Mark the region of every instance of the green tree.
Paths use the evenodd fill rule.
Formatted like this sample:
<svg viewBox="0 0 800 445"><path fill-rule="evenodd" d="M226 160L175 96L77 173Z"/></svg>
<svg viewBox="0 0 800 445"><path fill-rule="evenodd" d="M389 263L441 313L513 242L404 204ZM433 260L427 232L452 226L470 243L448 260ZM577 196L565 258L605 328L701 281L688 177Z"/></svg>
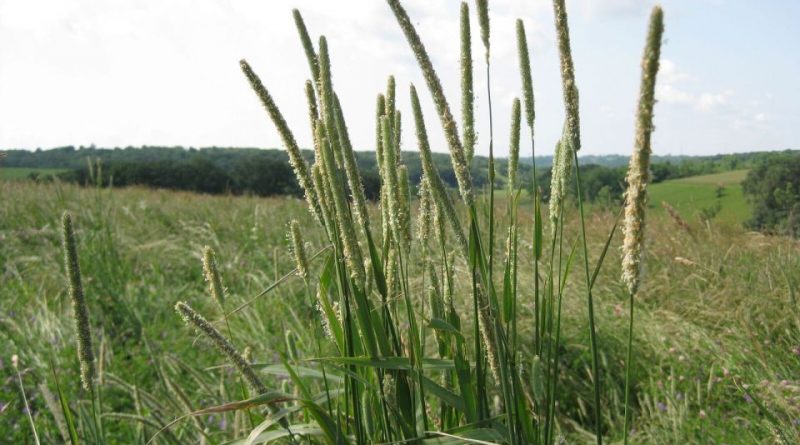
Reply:
<svg viewBox="0 0 800 445"><path fill-rule="evenodd" d="M770 157L751 170L742 185L745 193L753 205L753 217L747 224L754 229L775 233L786 234L795 237L800 236L800 156L796 153L784 153L778 156Z"/></svg>

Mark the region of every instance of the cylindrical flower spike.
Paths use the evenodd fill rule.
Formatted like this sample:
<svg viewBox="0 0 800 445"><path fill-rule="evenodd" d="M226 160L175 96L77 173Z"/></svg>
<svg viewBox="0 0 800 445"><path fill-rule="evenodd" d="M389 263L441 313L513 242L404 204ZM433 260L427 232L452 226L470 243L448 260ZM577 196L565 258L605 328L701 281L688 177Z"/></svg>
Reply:
<svg viewBox="0 0 800 445"><path fill-rule="evenodd" d="M625 212L623 230L624 235L623 242L622 279L631 295L635 294L639 285L643 246L645 215L647 202L646 187L649 180L649 169L651 150L651 134L653 130L653 110L655 102L654 93L657 73L659 68L660 48L663 31L663 10L657 6L652 11L645 50L642 63L642 73L639 100L637 111L635 144L626 179L628 186L625 196Z"/></svg>
<svg viewBox="0 0 800 445"><path fill-rule="evenodd" d="M335 164L332 147L324 133L324 126L318 125L318 138L322 147L321 151L324 165L324 176L329 188L333 207L332 212L339 230L344 250L344 256L352 277L356 283L363 290L365 275L363 267L363 257L356 236L355 230L346 201L344 185L341 177L341 173Z"/></svg>
<svg viewBox="0 0 800 445"><path fill-rule="evenodd" d="M399 197L400 219L400 226L404 239L406 247L410 247L411 237L410 196L410 184L408 174L408 168L404 165L400 165L398 172L398 185Z"/></svg>
<svg viewBox="0 0 800 445"><path fill-rule="evenodd" d="M336 126L336 122L334 101L335 93L333 87L332 74L328 47L326 37L322 35L319 40L319 55L318 57L320 69L320 92L321 116L325 129L328 142L331 145L336 167L343 167L343 158L342 151L339 145L338 131Z"/></svg>
<svg viewBox="0 0 800 445"><path fill-rule="evenodd" d="M398 0L387 0L422 70L423 75L433 98L450 150L451 160L462 198L468 207L472 207L474 203L471 175L466 160L465 152L460 140L457 127L448 103L445 97L441 83L434 69L429 56L407 13Z"/></svg>
<svg viewBox="0 0 800 445"><path fill-rule="evenodd" d="M245 60L241 60L240 65L251 86L260 99L267 112L277 129L280 135L288 154L290 162L300 185L303 190L310 209L315 217L322 223L321 211L317 202L317 194L314 188L312 179L306 162L302 155L294 137L283 116L269 93L259 78Z"/></svg>
<svg viewBox="0 0 800 445"><path fill-rule="evenodd" d="M485 56L488 61L490 55L490 28L488 6L488 0L476 0L476 4L480 28L481 30L481 36L486 52Z"/></svg>
<svg viewBox="0 0 800 445"><path fill-rule="evenodd" d="M267 392L267 388L263 383L247 361L231 343L214 327L201 315L194 310L185 302L180 301L175 306L176 310L186 323L192 325L199 331L205 335L218 350L228 358L231 363L240 373L250 389L253 395L263 394Z"/></svg>
<svg viewBox="0 0 800 445"><path fill-rule="evenodd" d="M566 111L566 119L568 130L566 133L570 136L571 146L573 151L579 151L581 147L580 136L579 103L578 91L575 79L574 67L571 53L568 22L565 4L565 0L554 0L554 8L556 27L560 57L563 95Z"/></svg>
<svg viewBox="0 0 800 445"><path fill-rule="evenodd" d="M290 233L293 253L295 258L298 276L299 276L307 280L309 276L309 272L308 259L306 253L305 247L299 222L293 219L290 223Z"/></svg>
<svg viewBox="0 0 800 445"><path fill-rule="evenodd" d="M561 139L557 144L555 150L551 176L551 187L549 207L549 217L551 221L552 233L554 237L556 233L558 220L561 218L563 203L571 173L574 152L572 148L571 139L568 133L568 124L565 122Z"/></svg>
<svg viewBox="0 0 800 445"><path fill-rule="evenodd" d="M469 16L469 8L467 2L462 2L460 12L461 62L461 96L463 142L465 154L468 165L470 165L474 154L475 137L474 120L473 64L471 46L471 36Z"/></svg>
<svg viewBox="0 0 800 445"><path fill-rule="evenodd" d="M312 137L314 141L315 153L315 158L319 160L318 145L316 141L316 134L315 125L317 120L319 120L319 114L317 100L313 84L311 80L307 80L305 86L305 90L308 108L309 118Z"/></svg>
<svg viewBox="0 0 800 445"><path fill-rule="evenodd" d="M319 76L319 66L317 56L313 46L313 44L306 27L303 19L298 9L293 9L293 16L309 66L312 75L316 82L318 82Z"/></svg>
<svg viewBox="0 0 800 445"><path fill-rule="evenodd" d="M360 226L366 231L369 230L369 217L363 185L355 156L349 137L347 128L338 98L335 94L334 97L334 108L336 121L337 131L339 135L339 144L343 152L342 154L349 188L351 192L352 201L355 205L355 214Z"/></svg>
<svg viewBox="0 0 800 445"><path fill-rule="evenodd" d="M535 117L534 98L532 82L531 68L530 59L524 25L522 20L518 18L516 25L518 48L518 54L523 90L523 99L525 110L526 122L533 135L533 126Z"/></svg>
<svg viewBox="0 0 800 445"><path fill-rule="evenodd" d="M411 85L411 94L412 108L415 121L418 144L423 170L429 182L435 206L446 218L450 223L457 240L464 254L467 255L467 243L453 204L444 186L443 182L433 161L421 108L415 87Z"/></svg>
<svg viewBox="0 0 800 445"><path fill-rule="evenodd" d="M392 140L393 136L391 132L391 119L387 116L383 116L383 124L384 164L381 171L384 186L387 187L386 194L388 200L386 204L389 212L389 221L392 235L398 245L404 244L405 240L403 233L403 213L399 185L399 173L397 169L396 152Z"/></svg>
<svg viewBox="0 0 800 445"><path fill-rule="evenodd" d="M203 250L203 256L202 261L204 277L209 289L209 293L218 305L220 309L224 311L225 291L217 265L214 250L209 246L205 246Z"/></svg>
<svg viewBox="0 0 800 445"><path fill-rule="evenodd" d="M90 328L88 310L82 285L80 267L77 251L77 243L75 237L71 215L65 211L62 217L62 236L64 256L64 262L68 280L68 291L72 306L74 323L77 336L77 347L81 378L83 388L89 392L92 388L92 383L95 376L95 367Z"/></svg>
<svg viewBox="0 0 800 445"><path fill-rule="evenodd" d="M425 244L430 237L432 226L432 206L433 206L429 182L426 176L423 174L420 181L418 193L419 197L418 232L417 230L419 241Z"/></svg>
<svg viewBox="0 0 800 445"><path fill-rule="evenodd" d="M520 118L521 120L520 102L518 98L514 98L512 107L511 128L507 177L508 181L509 198L511 198L517 189L517 176L520 144Z"/></svg>

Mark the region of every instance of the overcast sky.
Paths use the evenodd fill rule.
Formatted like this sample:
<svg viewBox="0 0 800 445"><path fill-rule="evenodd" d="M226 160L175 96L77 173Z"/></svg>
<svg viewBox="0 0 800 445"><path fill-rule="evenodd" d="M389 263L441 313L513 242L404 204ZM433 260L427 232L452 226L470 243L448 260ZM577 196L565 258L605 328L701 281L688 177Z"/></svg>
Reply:
<svg viewBox="0 0 800 445"><path fill-rule="evenodd" d="M300 8L313 37L326 34L332 54L334 80L356 149L373 149L375 99L391 73L398 79L398 107L405 112L403 150L416 150L407 88L412 82L419 87L435 151L447 151L421 72L386 2L373 0L0 0L0 148L47 148L66 145L128 146L151 145L280 147L278 135L240 72L238 61L246 57L271 92L302 146L311 146L303 88L309 72L291 17L291 8ZM795 0L663 0L666 27L657 95L654 148L657 154L707 154L800 147L800 59L796 47L800 39L800 2ZM568 0L568 7L582 118L583 154L625 154L630 153L641 55L651 0ZM521 16L527 28L535 87L537 154L550 154L561 129L563 108L550 0L489 0L492 32L492 80L496 152L506 155L512 98L521 95L514 32L514 20ZM459 114L459 83L458 0L403 0L430 53L455 114ZM483 54L473 9L473 53L475 57L479 155L488 153L488 133Z"/></svg>

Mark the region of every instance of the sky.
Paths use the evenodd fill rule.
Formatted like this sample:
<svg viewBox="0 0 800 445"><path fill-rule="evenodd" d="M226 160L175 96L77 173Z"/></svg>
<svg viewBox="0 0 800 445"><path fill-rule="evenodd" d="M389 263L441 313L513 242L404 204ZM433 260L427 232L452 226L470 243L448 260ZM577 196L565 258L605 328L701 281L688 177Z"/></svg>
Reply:
<svg viewBox="0 0 800 445"><path fill-rule="evenodd" d="M398 81L398 108L404 113L403 150L416 150L408 89L411 82L418 87L434 151L448 151L421 72L387 4L377 0L0 0L0 148L32 149L95 144L100 147L151 145L281 147L279 136L240 71L238 60L246 58L275 98L301 146L312 146L303 85L310 74L291 15L292 7L301 10L313 39L325 34L331 53L333 79L356 150L373 150L375 100L392 73ZM800 56L795 48L800 39L800 0L664 0L665 30L657 89L653 149L656 154L695 155L800 148ZM633 147L634 118L648 14L655 2L647 0L567 0L580 101L583 154L628 154ZM491 67L495 154L508 154L511 103L521 92L514 28L517 17L525 22L532 63L536 113L536 155L550 155L562 129L563 109L551 0L489 0L492 50ZM456 118L460 120L458 0L402 0L430 54ZM477 154L488 154L489 132L485 68L473 1L469 1L472 17L477 127ZM531 154L529 144L523 144L522 156ZM524 127L521 140L528 141L531 135Z"/></svg>

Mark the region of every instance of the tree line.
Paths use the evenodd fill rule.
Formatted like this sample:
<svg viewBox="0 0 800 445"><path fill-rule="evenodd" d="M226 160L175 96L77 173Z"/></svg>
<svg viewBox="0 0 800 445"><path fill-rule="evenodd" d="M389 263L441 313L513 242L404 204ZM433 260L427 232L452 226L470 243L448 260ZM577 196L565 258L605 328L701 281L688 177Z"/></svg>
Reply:
<svg viewBox="0 0 800 445"><path fill-rule="evenodd" d="M69 170L59 176L61 180L83 184L99 181L119 187L135 185L212 194L252 194L260 196L283 195L300 195L300 189L290 168L287 155L283 150L273 149L212 147L199 149L195 148L151 146L116 148L79 147L68 146L47 150L9 150L2 164L9 167L62 168ZM759 152L698 157L674 156L655 157L651 169L651 182L656 183L666 180L747 168L764 168L774 159L796 158L800 151L781 152ZM605 205L617 205L621 200L625 185L627 157L616 155L592 155L582 159L582 177L585 199ZM374 152L358 151L356 156L368 199L378 199L380 184ZM537 185L546 201L549 196L551 156L537 157ZM475 156L471 168L475 187L486 187L488 183L488 157ZM452 187L457 185L448 154L435 152L434 161L445 183ZM419 183L422 171L418 152L406 151L402 154L413 186ZM531 157L520 161L519 176L522 188L529 192L533 190ZM496 187L505 187L506 158L495 159ZM304 149L303 154L309 163L313 161L313 151ZM578 196L573 183L568 192L568 198ZM95 179L90 165L102 165L95 173L99 176Z"/></svg>

